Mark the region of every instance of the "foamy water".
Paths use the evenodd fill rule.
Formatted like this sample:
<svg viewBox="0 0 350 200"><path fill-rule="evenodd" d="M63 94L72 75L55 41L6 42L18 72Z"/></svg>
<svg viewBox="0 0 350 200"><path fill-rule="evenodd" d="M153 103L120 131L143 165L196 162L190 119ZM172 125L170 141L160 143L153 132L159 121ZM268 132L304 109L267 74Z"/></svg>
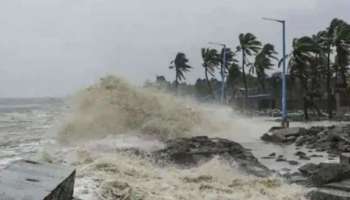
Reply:
<svg viewBox="0 0 350 200"><path fill-rule="evenodd" d="M275 177L267 178L256 178L243 173L225 162L215 159L199 167L185 170L169 166L161 167L153 163L151 159L139 157L133 154L127 153L122 150L135 148L144 151L152 151L164 147L163 141L169 138L186 137L201 135L227 138L241 143L246 147L251 148L257 157L273 152L280 154L288 155L293 150L262 143L258 138L276 123L267 118L245 118L234 112L230 108L216 105L201 104L189 99L183 99L159 92L134 87L122 80L114 77L108 77L86 90L82 91L74 97L71 103L61 105L40 103L36 106L12 112L7 108L0 114L1 144L0 163L6 164L15 159L30 158L66 165L71 165L77 168L76 196L82 199L91 200L137 199L154 200L178 199L239 200L289 200L302 199L306 189L299 186L287 184ZM276 164L268 161L261 161L273 168ZM281 168L286 166L277 166Z"/></svg>

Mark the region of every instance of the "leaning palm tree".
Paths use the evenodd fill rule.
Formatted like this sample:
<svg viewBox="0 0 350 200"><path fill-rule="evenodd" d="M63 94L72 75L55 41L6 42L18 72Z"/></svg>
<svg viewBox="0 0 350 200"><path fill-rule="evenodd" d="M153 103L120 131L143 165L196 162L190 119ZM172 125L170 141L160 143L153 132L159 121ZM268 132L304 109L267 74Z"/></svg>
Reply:
<svg viewBox="0 0 350 200"><path fill-rule="evenodd" d="M242 53L242 72L244 85L245 91L245 98L249 97L248 96L248 88L246 75L245 68L248 61L247 57L257 53L261 48L261 42L258 41L256 37L256 36L251 33L247 33L245 34L240 34L239 37L239 46L237 47L237 51Z"/></svg>
<svg viewBox="0 0 350 200"><path fill-rule="evenodd" d="M317 35L319 38L320 45L322 46L327 57L327 63L325 71L327 78L326 82L327 94L327 109L329 118L332 118L333 115L332 110L332 99L331 79L335 73L337 80L341 79L341 83L336 86L347 87L346 76L347 68L350 63L349 61L350 51L349 47L350 43L350 29L348 24L344 21L336 18L337 19L333 19L329 27L324 31L319 32ZM333 52L335 52L335 57L332 59ZM332 60L334 60L334 64L333 65Z"/></svg>
<svg viewBox="0 0 350 200"><path fill-rule="evenodd" d="M319 32L315 35L313 37L315 41L320 47L323 52L325 59L325 66L323 66L323 73L326 77L326 83L327 103L327 109L328 117L331 119L333 117L332 104L332 96L331 83L331 79L334 73L333 66L331 62L331 56L333 51L332 48L332 32L330 28L329 28L325 31L321 31Z"/></svg>
<svg viewBox="0 0 350 200"><path fill-rule="evenodd" d="M293 40L293 49L290 55L289 66L291 76L299 79L301 83L303 90L302 92L304 97L304 113L305 119L308 119L307 109L310 106L316 109L316 110L320 117L321 114L318 108L315 104L313 100L314 97L319 96L318 92L317 92L320 87L315 86L320 82L321 74L322 70L325 64L324 60L325 56L324 55L321 47L314 38L310 37L301 37L303 38ZM311 87L308 85L311 81Z"/></svg>
<svg viewBox="0 0 350 200"><path fill-rule="evenodd" d="M329 30L328 30L332 40L331 44L334 46L336 54L335 59L335 67L337 78L341 78L341 87L347 87L346 74L348 70L347 66L348 67L350 63L350 25L343 21L344 20L334 19L331 23Z"/></svg>
<svg viewBox="0 0 350 200"><path fill-rule="evenodd" d="M320 53L320 48L313 38L305 36L301 38L293 40L292 49L293 47L291 54L288 56L290 56L289 65L290 74L294 77L299 78L305 91L309 90L308 84L309 80L312 75L314 75L315 71L314 67L319 67L315 65L316 61L315 62L317 53Z"/></svg>
<svg viewBox="0 0 350 200"><path fill-rule="evenodd" d="M209 79L209 74L212 78L214 76L215 70L218 66L220 62L220 56L217 51L216 49L202 48L201 53L202 59L203 61L202 65L205 71L205 76L208 86L209 90L211 95L215 98L215 94L214 93L213 88Z"/></svg>
<svg viewBox="0 0 350 200"><path fill-rule="evenodd" d="M253 65L263 92L267 91L266 90L265 85L265 81L267 76L266 74L266 70L269 70L274 66L273 61L274 60L278 60L277 56L276 58L277 53L273 45L268 43L269 44L265 44L260 52L256 55L254 64Z"/></svg>
<svg viewBox="0 0 350 200"><path fill-rule="evenodd" d="M178 52L174 60L170 62L171 66L168 68L173 69L175 69L175 88L177 89L180 81L185 80L185 76L184 73L189 71L192 67L187 64L189 60L187 59L185 54L180 52Z"/></svg>

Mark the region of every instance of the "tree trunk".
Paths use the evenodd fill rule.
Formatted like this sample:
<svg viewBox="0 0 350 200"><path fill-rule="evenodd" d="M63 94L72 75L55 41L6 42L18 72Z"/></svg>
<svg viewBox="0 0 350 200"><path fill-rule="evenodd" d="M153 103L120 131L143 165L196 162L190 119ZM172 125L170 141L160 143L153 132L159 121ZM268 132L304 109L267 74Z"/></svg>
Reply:
<svg viewBox="0 0 350 200"><path fill-rule="evenodd" d="M327 58L327 81L326 85L327 91L327 110L329 119L331 119L333 118L332 105L332 101L331 86L330 87L331 76L330 61L331 49L329 44L329 48Z"/></svg>
<svg viewBox="0 0 350 200"><path fill-rule="evenodd" d="M263 78L261 81L262 91L264 94L266 91L265 82Z"/></svg>
<svg viewBox="0 0 350 200"><path fill-rule="evenodd" d="M245 71L245 59L246 55L245 54L244 49L242 49L242 67L243 79L245 91L245 100L244 105L245 105L248 98L248 88L246 76Z"/></svg>
<svg viewBox="0 0 350 200"><path fill-rule="evenodd" d="M175 88L177 94L178 88L178 83L179 85L178 78L178 70L175 66L175 72L176 70L175 77Z"/></svg>
<svg viewBox="0 0 350 200"><path fill-rule="evenodd" d="M341 66L340 69L341 76L343 84L342 82L342 84L344 88L347 88L347 82L346 73L347 69L346 71L346 66Z"/></svg>
<svg viewBox="0 0 350 200"><path fill-rule="evenodd" d="M304 79L306 78L301 77L301 84L302 82L304 92L303 97L304 116L305 120L309 120L308 110L310 102L309 104L308 88L307 81L307 80Z"/></svg>
<svg viewBox="0 0 350 200"><path fill-rule="evenodd" d="M260 73L262 72L258 73L258 78L261 88L262 92L265 93L266 91L265 82L264 73L262 74Z"/></svg>
<svg viewBox="0 0 350 200"><path fill-rule="evenodd" d="M205 68L205 75L207 82L210 94L211 94L214 99L215 99L215 96L214 91L212 87L211 83L208 76L208 70L209 69Z"/></svg>

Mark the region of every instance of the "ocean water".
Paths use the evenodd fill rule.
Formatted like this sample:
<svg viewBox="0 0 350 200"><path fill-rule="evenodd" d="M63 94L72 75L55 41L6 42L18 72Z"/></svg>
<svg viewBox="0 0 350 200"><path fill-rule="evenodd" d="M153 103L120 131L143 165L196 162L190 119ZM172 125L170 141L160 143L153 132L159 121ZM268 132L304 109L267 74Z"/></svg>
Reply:
<svg viewBox="0 0 350 200"><path fill-rule="evenodd" d="M262 178L256 178L242 172L221 160L215 159L196 168L188 169L179 169L173 166L159 167L150 159L127 153L126 149L135 148L144 151L152 151L163 147L166 139L204 135L211 137L221 137L233 140L250 149L259 158L274 152L289 159L294 159L295 146L284 147L266 144L260 141L259 137L272 126L277 125L272 118L247 118L235 112L229 107L199 103L189 98L179 98L162 92L133 87L123 80L116 77L107 77L89 88L78 93L70 99L55 99L49 98L27 99L0 99L0 169L15 160L25 158L73 166L77 168L77 176L75 190L75 196L84 200L108 200L121 199L135 200L139 199L152 200L195 200L199 199L218 200L291 200L304 199L306 189L296 185L289 185L278 177ZM295 171L298 166L291 166L287 164L261 159L262 163L273 169L280 170L287 167ZM299 124L292 126L311 126L316 124ZM321 158L315 158L313 162L325 161ZM324 124L331 122L317 122Z"/></svg>
<svg viewBox="0 0 350 200"><path fill-rule="evenodd" d="M0 169L12 161L23 158L30 158L34 156L43 148L43 144L51 142L52 137L49 137L49 133L55 122L56 118L63 114L62 110L65 107L62 99L48 98L2 98L0 101Z"/></svg>

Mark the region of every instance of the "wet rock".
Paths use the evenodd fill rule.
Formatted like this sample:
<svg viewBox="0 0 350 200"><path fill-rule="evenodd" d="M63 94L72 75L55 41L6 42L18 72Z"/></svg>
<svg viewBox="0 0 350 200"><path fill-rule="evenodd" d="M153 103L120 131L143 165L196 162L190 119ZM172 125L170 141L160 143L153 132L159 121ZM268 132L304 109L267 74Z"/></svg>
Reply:
<svg viewBox="0 0 350 200"><path fill-rule="evenodd" d="M299 159L302 160L311 160L310 157L306 156L307 155L305 155L299 156Z"/></svg>
<svg viewBox="0 0 350 200"><path fill-rule="evenodd" d="M292 128L278 129L274 130L269 133L264 134L261 138L263 140L267 142L280 143L288 143L295 142L297 138L305 133L306 129L303 128L299 128L295 127L297 128Z"/></svg>
<svg viewBox="0 0 350 200"><path fill-rule="evenodd" d="M332 182L336 182L341 181L346 179L350 179L350 166L340 164L336 163L322 163L318 165L314 164L307 164L299 168L299 170L302 174L308 178L308 180L312 185L317 186L321 186Z"/></svg>
<svg viewBox="0 0 350 200"><path fill-rule="evenodd" d="M270 159L275 159L275 157L267 156L263 156L265 157L261 157L261 159L269 160Z"/></svg>
<svg viewBox="0 0 350 200"><path fill-rule="evenodd" d="M306 195L307 198L311 200L350 200L350 193L345 191L341 191L332 189L325 189L321 188L319 189L313 190Z"/></svg>
<svg viewBox="0 0 350 200"><path fill-rule="evenodd" d="M304 165L298 169L302 174L302 175L306 176L310 176L317 171L318 167L316 164L312 163L309 163Z"/></svg>
<svg viewBox="0 0 350 200"><path fill-rule="evenodd" d="M292 160L291 160L287 162L291 165L299 165L299 162Z"/></svg>
<svg viewBox="0 0 350 200"><path fill-rule="evenodd" d="M288 161L284 158L278 158L274 161L279 162L285 162Z"/></svg>
<svg viewBox="0 0 350 200"><path fill-rule="evenodd" d="M276 153L272 153L267 156L262 157L262 159L275 159L276 155Z"/></svg>
<svg viewBox="0 0 350 200"><path fill-rule="evenodd" d="M288 160L285 159L283 155L279 155L275 161L278 162L285 162Z"/></svg>
<svg viewBox="0 0 350 200"><path fill-rule="evenodd" d="M299 151L294 154L297 156L306 156L306 153L302 152L303 151Z"/></svg>
<svg viewBox="0 0 350 200"><path fill-rule="evenodd" d="M273 130L269 133L265 134L261 139L265 141L280 144L289 144L294 143L297 148L303 146L310 150L314 150L318 152L326 152L334 154L337 154L345 152L350 152L350 125L337 125L339 126L321 127L312 127L308 129L297 128L287 129L281 129Z"/></svg>
<svg viewBox="0 0 350 200"><path fill-rule="evenodd" d="M300 136L296 139L295 144L295 145L300 147L300 146L304 145L307 141L307 137L305 136Z"/></svg>
<svg viewBox="0 0 350 200"><path fill-rule="evenodd" d="M320 155L314 154L309 157L314 158L322 158L323 156L324 155Z"/></svg>
<svg viewBox="0 0 350 200"><path fill-rule="evenodd" d="M306 186L307 184L307 178L306 178L299 173L297 172L293 172L295 173L288 173L282 176L290 183L294 183Z"/></svg>
<svg viewBox="0 0 350 200"><path fill-rule="evenodd" d="M283 129L283 127L281 126L274 126L270 128L268 132L274 132L272 131Z"/></svg>
<svg viewBox="0 0 350 200"><path fill-rule="evenodd" d="M235 142L226 139L216 138L209 138L205 136L199 136L201 137L185 138L180 138L172 140L167 141L164 149L154 152L153 156L158 160L169 162L177 165L183 167L192 167L197 166L203 163L208 161L217 156L221 159L228 161L228 162L239 166L238 167L250 174L258 176L267 176L271 174L271 172L268 168L263 165L254 157L252 153L239 144Z"/></svg>
<svg viewBox="0 0 350 200"><path fill-rule="evenodd" d="M276 155L276 153L272 153L268 156L273 157L277 156Z"/></svg>
<svg viewBox="0 0 350 200"><path fill-rule="evenodd" d="M295 153L295 155L300 157L298 158L301 160L310 160L310 159L307 155L307 154L301 151L299 151Z"/></svg>

